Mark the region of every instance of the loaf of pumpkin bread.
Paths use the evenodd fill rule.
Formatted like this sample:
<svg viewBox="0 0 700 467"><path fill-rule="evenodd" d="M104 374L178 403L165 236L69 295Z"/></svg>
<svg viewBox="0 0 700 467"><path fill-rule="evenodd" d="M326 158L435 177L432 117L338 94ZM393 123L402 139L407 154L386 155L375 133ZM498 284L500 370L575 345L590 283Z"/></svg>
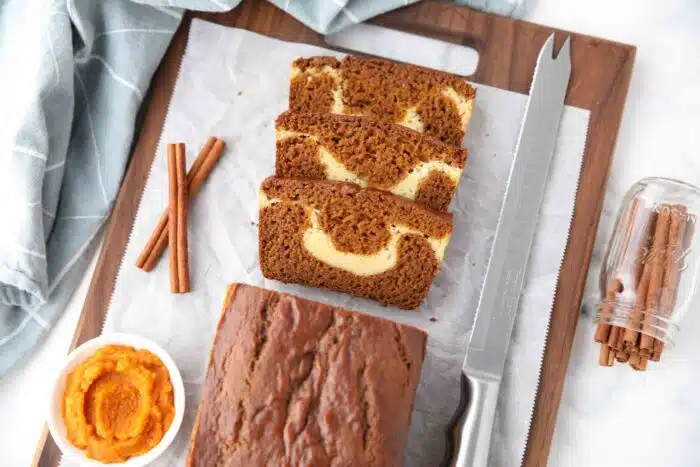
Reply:
<svg viewBox="0 0 700 467"><path fill-rule="evenodd" d="M315 467L346 466L387 467L402 465L415 393L425 352L426 334L415 328L280 293L246 285L231 285L229 289L214 340L191 441L187 465L191 467L253 467L276 466Z"/></svg>

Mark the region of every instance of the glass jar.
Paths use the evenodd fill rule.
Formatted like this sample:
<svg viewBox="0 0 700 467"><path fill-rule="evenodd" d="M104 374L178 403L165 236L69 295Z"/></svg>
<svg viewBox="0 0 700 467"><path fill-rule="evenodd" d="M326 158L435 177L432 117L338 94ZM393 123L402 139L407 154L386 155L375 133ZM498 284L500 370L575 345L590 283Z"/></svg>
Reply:
<svg viewBox="0 0 700 467"><path fill-rule="evenodd" d="M600 277L601 299L594 319L598 325L595 340L604 344L601 350L601 364L610 366L615 360L646 368L646 360L660 360L664 346L672 346L681 320L692 308L697 293L700 270L700 234L696 233L697 216L700 211L700 189L680 181L661 178L647 178L633 185L624 198L606 253Z"/></svg>

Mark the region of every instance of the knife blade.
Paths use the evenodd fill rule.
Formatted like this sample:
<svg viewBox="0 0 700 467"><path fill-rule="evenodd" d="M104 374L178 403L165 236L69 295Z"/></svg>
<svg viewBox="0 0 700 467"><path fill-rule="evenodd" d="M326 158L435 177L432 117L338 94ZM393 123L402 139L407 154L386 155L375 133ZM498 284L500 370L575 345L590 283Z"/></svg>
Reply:
<svg viewBox="0 0 700 467"><path fill-rule="evenodd" d="M441 465L453 467L483 467L487 466L492 428L501 380L532 244L543 200L571 71L570 42L568 38L554 59L554 33L543 45L538 58L507 184L491 253L462 370L460 404L450 426L446 456Z"/></svg>

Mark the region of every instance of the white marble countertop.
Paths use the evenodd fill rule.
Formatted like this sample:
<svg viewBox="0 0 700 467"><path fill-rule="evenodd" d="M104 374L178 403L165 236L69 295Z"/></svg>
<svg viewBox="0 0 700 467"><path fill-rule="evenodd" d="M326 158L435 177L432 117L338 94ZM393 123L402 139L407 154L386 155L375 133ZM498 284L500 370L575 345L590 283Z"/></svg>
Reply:
<svg viewBox="0 0 700 467"><path fill-rule="evenodd" d="M668 176L700 185L700 62L697 54L700 47L700 3L695 0L644 1L634 0L534 0L534 7L525 19L530 21L637 45L637 58L606 195L604 210L591 269L597 271L618 205L626 189L639 179L649 176ZM592 344L593 326L587 317L582 317L577 330L549 462L549 466L574 467L640 466L655 467L700 465L700 404L695 396L700 378L700 341L693 336L696 322L688 322L678 338L677 348L665 354L663 364L644 373L637 373L622 365L607 369L597 367L598 348ZM0 381L0 465L7 467L30 465L42 431L53 374L65 356L77 323L94 265L94 261L64 314L39 350L19 368ZM595 281L589 280L589 291L594 292Z"/></svg>

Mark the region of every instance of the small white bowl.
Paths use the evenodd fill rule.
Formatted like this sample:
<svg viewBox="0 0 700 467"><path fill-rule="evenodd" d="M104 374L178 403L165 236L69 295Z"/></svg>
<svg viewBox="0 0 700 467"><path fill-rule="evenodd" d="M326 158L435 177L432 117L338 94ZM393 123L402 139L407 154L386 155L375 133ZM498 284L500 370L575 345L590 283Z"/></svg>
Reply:
<svg viewBox="0 0 700 467"><path fill-rule="evenodd" d="M165 451L174 439L181 425L183 419L185 406L185 396L182 378L172 358L157 344L140 336L128 334L115 333L98 337L84 343L70 353L64 366L56 379L51 399L48 420L49 430L56 444L66 457L84 467L124 466L129 467L142 467L152 462ZM67 376L76 366L91 356L99 349L107 345L123 345L150 351L160 359L168 370L173 390L175 411L173 420L169 428L159 443L149 451L139 456L133 457L124 462L107 464L87 457L85 452L73 446L67 438L66 431L62 415L62 402Z"/></svg>

